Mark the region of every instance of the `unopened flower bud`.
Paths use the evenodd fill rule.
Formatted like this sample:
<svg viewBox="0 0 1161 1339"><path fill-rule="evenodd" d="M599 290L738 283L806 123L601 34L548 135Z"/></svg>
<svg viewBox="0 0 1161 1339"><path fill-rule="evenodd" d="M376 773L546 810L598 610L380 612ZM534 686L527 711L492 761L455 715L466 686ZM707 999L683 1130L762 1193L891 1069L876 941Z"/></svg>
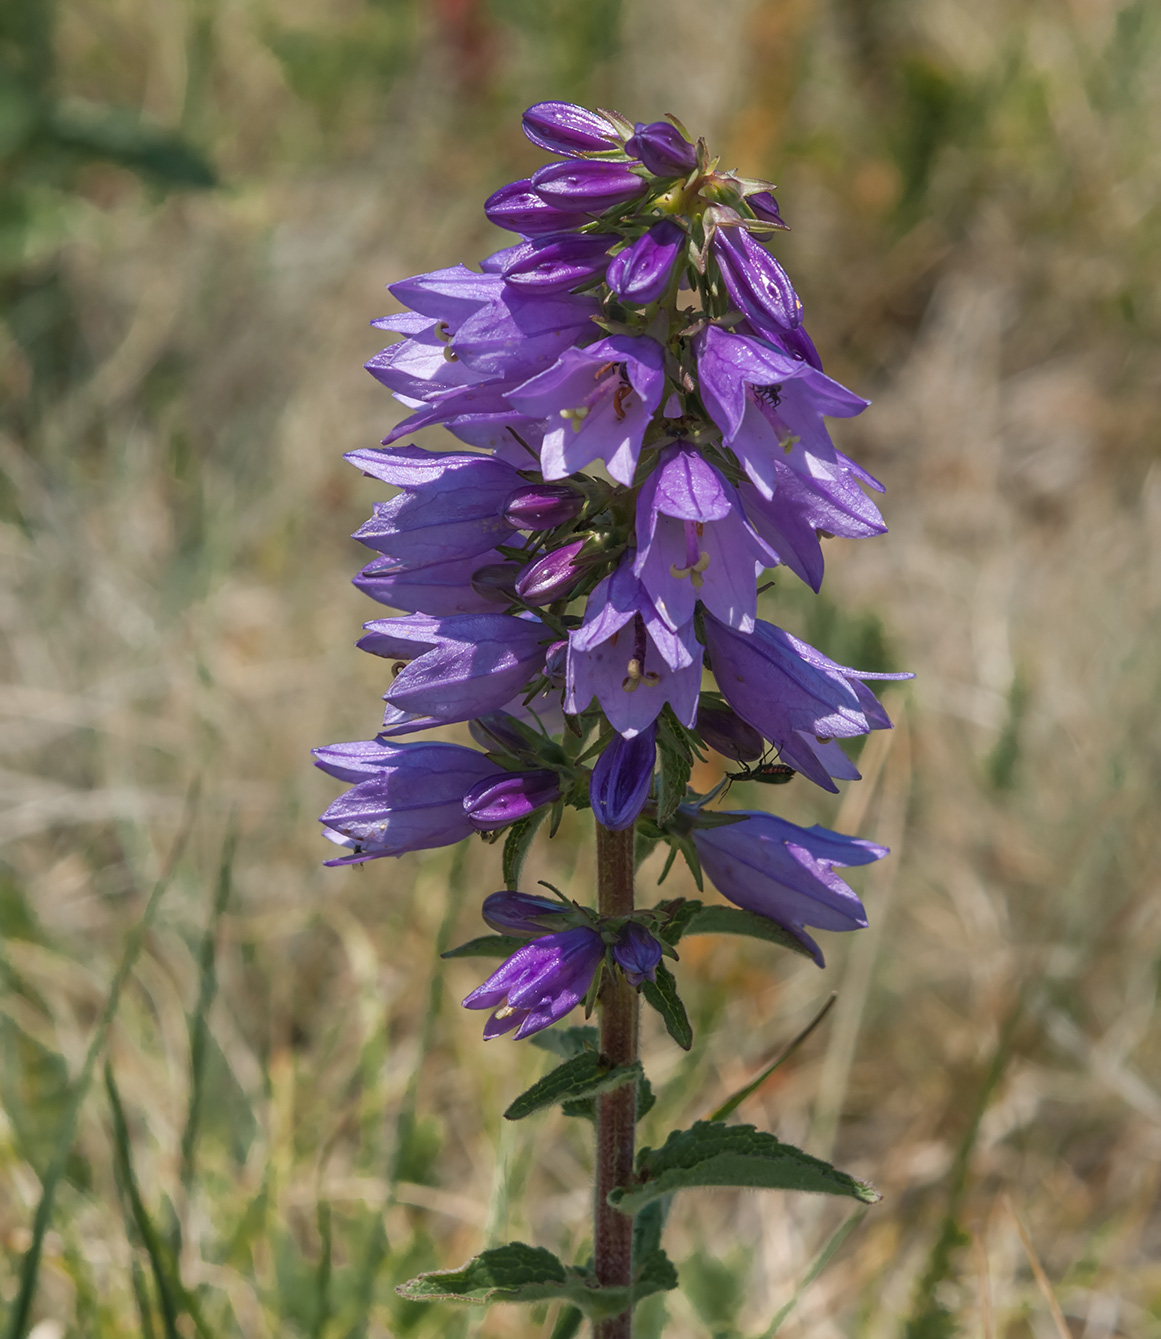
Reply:
<svg viewBox="0 0 1161 1339"><path fill-rule="evenodd" d="M656 969L661 960L663 952L661 944L639 922L631 921L624 926L618 941L613 948L613 957L624 973L630 985L637 986L646 980L655 981Z"/></svg>
<svg viewBox="0 0 1161 1339"><path fill-rule="evenodd" d="M554 208L533 191L530 179L522 179L500 188L485 202L484 211L489 220L497 226L528 236L557 232L581 226L589 220L584 213L564 212Z"/></svg>
<svg viewBox="0 0 1161 1339"><path fill-rule="evenodd" d="M780 214L779 206L771 191L761 191L746 197L746 203L756 216L764 221L772 223L784 229L788 229L789 225L785 223Z"/></svg>
<svg viewBox="0 0 1161 1339"><path fill-rule="evenodd" d="M540 896L512 891L495 892L484 899L481 910L484 921L497 932L530 937L559 928L559 918L568 912L568 908L558 901Z"/></svg>
<svg viewBox="0 0 1161 1339"><path fill-rule="evenodd" d="M617 734L600 756L590 777L590 802L598 822L607 829L614 831L624 830L633 824L643 808L648 797L652 780L656 753L655 747L656 723L629 739Z"/></svg>
<svg viewBox="0 0 1161 1339"><path fill-rule="evenodd" d="M570 156L577 153L607 151L617 146L617 137L614 129L605 118L583 107L566 102L546 101L533 105L523 114L522 127L526 136L531 142L548 151Z"/></svg>
<svg viewBox="0 0 1161 1339"><path fill-rule="evenodd" d="M520 566L514 562L485 564L472 573L470 580L471 587L477 594L485 598L494 600L499 604L511 602L515 597L515 584L521 570Z"/></svg>
<svg viewBox="0 0 1161 1339"><path fill-rule="evenodd" d="M673 266L684 248L685 234L681 227L672 220L664 220L656 225L613 259L608 268L607 281L614 293L628 303L650 303L663 295L669 283Z"/></svg>
<svg viewBox="0 0 1161 1339"><path fill-rule="evenodd" d="M714 702L703 697L699 704L696 722L696 730L703 740L719 753L738 762L749 762L760 758L765 750L764 742L758 731L738 717L734 711L723 703Z"/></svg>
<svg viewBox="0 0 1161 1339"><path fill-rule="evenodd" d="M549 164L537 171L532 178L533 189L544 201L557 209L571 211L578 210L594 214L601 213L615 205L629 201L644 193L647 188L645 179L633 172L627 164L604 160L584 160Z"/></svg>
<svg viewBox="0 0 1161 1339"><path fill-rule="evenodd" d="M505 505L504 518L517 530L544 530L553 529L575 518L584 507L584 497L567 484L534 484L514 490Z"/></svg>
<svg viewBox="0 0 1161 1339"><path fill-rule="evenodd" d="M743 227L719 226L713 236L713 252L731 301L751 322L760 333L772 324L779 332L793 330L802 323L802 306L787 275L778 261L757 242Z"/></svg>
<svg viewBox="0 0 1161 1339"><path fill-rule="evenodd" d="M487 778L474 786L463 796L464 811L470 824L480 831L506 826L559 799L561 792L557 773L545 769L523 773L507 773L498 777Z"/></svg>
<svg viewBox="0 0 1161 1339"><path fill-rule="evenodd" d="M566 677L568 642L562 640L551 645L548 650L544 670L544 674L552 686L559 689L565 686Z"/></svg>
<svg viewBox="0 0 1161 1339"><path fill-rule="evenodd" d="M548 604L566 594L573 587L583 571L583 565L575 562L586 541L579 538L551 552L525 567L518 577L515 586L516 593L524 603L532 605Z"/></svg>
<svg viewBox="0 0 1161 1339"><path fill-rule="evenodd" d="M604 273L609 263L608 249L616 239L613 235L564 233L537 238L503 271L506 282L524 289L534 289L541 294L566 291Z"/></svg>
<svg viewBox="0 0 1161 1339"><path fill-rule="evenodd" d="M695 147L670 123L665 120L647 124L637 123L634 134L626 143L626 152L639 159L650 172L663 177L686 177L692 172L697 163Z"/></svg>

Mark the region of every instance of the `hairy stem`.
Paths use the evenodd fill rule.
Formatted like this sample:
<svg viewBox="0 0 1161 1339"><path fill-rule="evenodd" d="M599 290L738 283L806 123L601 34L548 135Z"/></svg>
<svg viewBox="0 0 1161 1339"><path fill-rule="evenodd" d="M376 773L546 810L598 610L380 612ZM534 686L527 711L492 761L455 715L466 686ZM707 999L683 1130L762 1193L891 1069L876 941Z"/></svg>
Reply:
<svg viewBox="0 0 1161 1339"><path fill-rule="evenodd" d="M594 1250L596 1279L603 1285L629 1286L632 1275L632 1218L607 1204L608 1192L629 1182L633 1173L637 1084L629 1083L597 1097L595 1206L594 1211ZM632 911L634 898L634 830L611 831L597 824L598 903L601 916L623 916ZM638 993L619 976L606 981L600 996L600 1044L602 1053L615 1065L629 1064L637 1059ZM620 1315L595 1322L594 1339L630 1339L633 1315L630 1309Z"/></svg>

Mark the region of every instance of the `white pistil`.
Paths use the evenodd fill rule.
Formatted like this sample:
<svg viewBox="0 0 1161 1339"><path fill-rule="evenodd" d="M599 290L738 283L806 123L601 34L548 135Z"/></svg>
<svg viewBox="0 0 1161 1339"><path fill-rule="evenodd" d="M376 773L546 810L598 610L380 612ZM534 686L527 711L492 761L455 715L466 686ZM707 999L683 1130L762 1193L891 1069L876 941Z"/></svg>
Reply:
<svg viewBox="0 0 1161 1339"><path fill-rule="evenodd" d="M561 419L572 420L572 427L574 432L579 432L583 421L589 413L589 407L585 406L562 409L559 412Z"/></svg>
<svg viewBox="0 0 1161 1339"><path fill-rule="evenodd" d="M635 657L628 662L626 676L621 685L623 690L627 692L634 692L643 684L647 686L656 686L661 680L660 674L652 671L644 671L641 660Z"/></svg>

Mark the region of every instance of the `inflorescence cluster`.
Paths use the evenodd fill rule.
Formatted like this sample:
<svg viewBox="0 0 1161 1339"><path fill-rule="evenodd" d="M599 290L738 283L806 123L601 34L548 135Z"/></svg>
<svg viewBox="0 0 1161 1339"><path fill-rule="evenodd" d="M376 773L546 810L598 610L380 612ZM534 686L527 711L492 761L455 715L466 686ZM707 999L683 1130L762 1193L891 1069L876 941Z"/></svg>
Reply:
<svg viewBox="0 0 1161 1339"><path fill-rule="evenodd" d="M864 488L882 485L833 446L824 418L856 416L868 403L826 375L802 321L802 302L767 244L785 227L769 183L727 172L673 120L633 125L615 114L547 101L524 114L525 135L559 159L496 192L484 205L488 218L521 239L482 261L479 273L460 265L393 283L389 291L410 310L373 323L404 338L370 359L368 370L413 412L378 446L346 456L362 472L400 490L354 536L375 553L354 584L401 615L370 621L358 646L391 663L383 727L374 739L318 748L317 766L350 786L321 816L326 836L345 850L332 864L355 863L508 830L506 867L515 870L540 818L590 806L603 827L667 843L736 905L779 924L822 965L822 954L804 926L844 931L866 925L863 905L834 869L880 859L885 848L816 826L803 828L763 812L720 812L687 786L693 761L710 750L747 765L777 751L769 780L800 774L827 790L859 774L837 741L891 725L865 680L908 677L848 669L755 613L760 574L781 564L817 591L824 571L820 538L876 536L886 528ZM637 985L656 980L676 902L604 920L590 907L510 889L484 900L489 925L522 943L464 1004L492 1011L484 1035L530 1035L596 995L606 971ZM444 426L468 448L437 452L392 442L431 424ZM404 737L466 721L479 748Z"/></svg>

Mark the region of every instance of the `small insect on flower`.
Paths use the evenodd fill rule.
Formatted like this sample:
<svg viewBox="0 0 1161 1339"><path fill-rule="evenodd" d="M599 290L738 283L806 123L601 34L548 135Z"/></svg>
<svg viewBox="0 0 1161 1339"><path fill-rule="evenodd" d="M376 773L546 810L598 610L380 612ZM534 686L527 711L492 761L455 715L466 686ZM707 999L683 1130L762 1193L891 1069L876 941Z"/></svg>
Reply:
<svg viewBox="0 0 1161 1339"><path fill-rule="evenodd" d="M745 767L742 771L725 774L730 782L741 781L754 781L769 785L782 785L788 783L797 773L795 769L786 764L775 762L761 762L753 768Z"/></svg>

